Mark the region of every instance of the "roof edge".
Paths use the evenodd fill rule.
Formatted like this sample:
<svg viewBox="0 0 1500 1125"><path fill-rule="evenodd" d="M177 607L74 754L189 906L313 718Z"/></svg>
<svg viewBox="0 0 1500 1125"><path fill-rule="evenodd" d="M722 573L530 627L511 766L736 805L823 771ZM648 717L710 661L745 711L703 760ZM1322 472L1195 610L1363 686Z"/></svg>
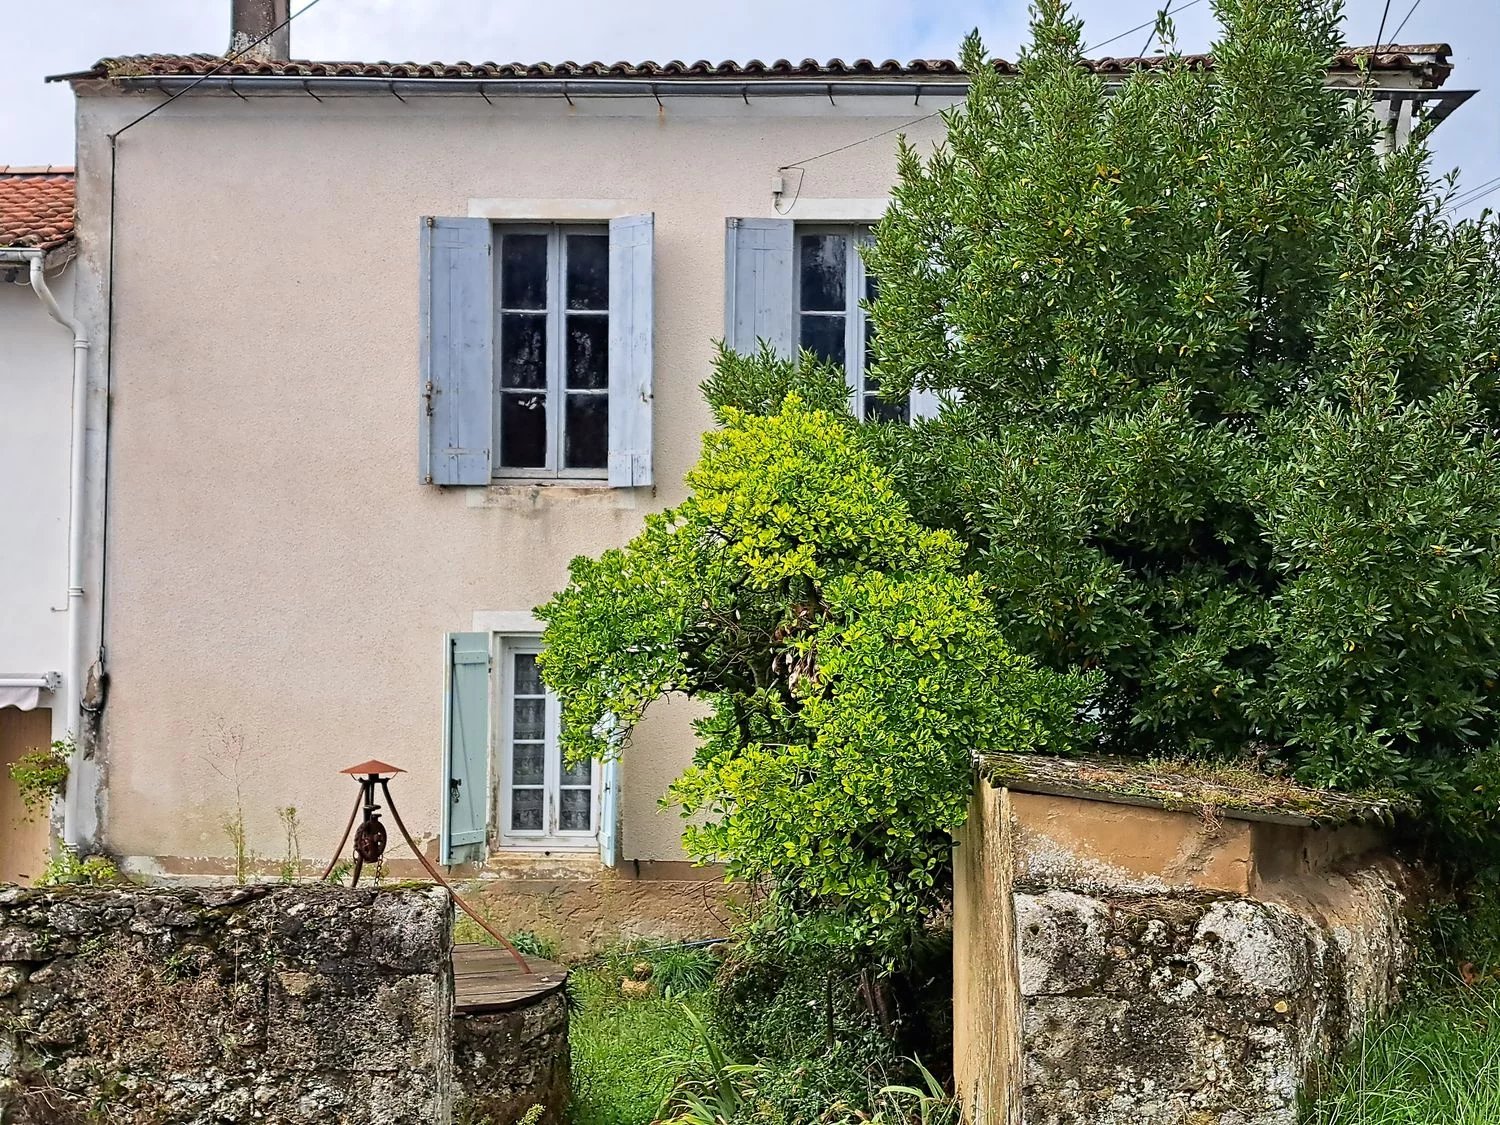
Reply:
<svg viewBox="0 0 1500 1125"><path fill-rule="evenodd" d="M785 60L711 63L707 60L655 62L468 63L367 62L302 60L262 61L203 54L152 54L103 58L88 69L48 76L47 82L103 80L123 82L139 79L199 78L214 76L300 81L357 78L444 80L461 79L494 81L587 79L592 81L685 80L731 80L748 83L776 80L810 81L820 84L845 80L868 81L930 79L968 80L960 64L950 59L883 60ZM1441 86L1451 72L1451 46L1444 43L1342 47L1331 60L1329 73L1392 72L1409 74L1433 87ZM1172 56L1162 55L1107 57L1084 59L1082 65L1100 75L1121 75L1163 67ZM1176 55L1190 66L1210 70L1214 64L1211 53ZM1004 74L1016 74L1018 64L998 57L990 64Z"/></svg>

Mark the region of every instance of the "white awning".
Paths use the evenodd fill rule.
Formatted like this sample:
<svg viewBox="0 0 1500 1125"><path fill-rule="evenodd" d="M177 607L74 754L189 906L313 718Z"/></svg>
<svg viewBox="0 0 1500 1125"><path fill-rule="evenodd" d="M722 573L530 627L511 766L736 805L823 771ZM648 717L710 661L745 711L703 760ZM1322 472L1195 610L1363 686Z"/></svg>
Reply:
<svg viewBox="0 0 1500 1125"><path fill-rule="evenodd" d="M57 673L0 673L0 708L13 707L23 711L35 709L38 705L42 691L55 692L61 684L61 676Z"/></svg>

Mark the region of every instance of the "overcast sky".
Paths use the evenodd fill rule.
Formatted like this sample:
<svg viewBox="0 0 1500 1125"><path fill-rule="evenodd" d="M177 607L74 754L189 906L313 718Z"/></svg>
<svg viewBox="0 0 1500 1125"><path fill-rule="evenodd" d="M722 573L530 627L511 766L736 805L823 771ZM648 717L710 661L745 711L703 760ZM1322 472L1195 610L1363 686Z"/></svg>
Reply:
<svg viewBox="0 0 1500 1125"><path fill-rule="evenodd" d="M618 0L570 0L565 4L518 0L322 0L292 25L293 54L300 58L377 60L510 61L824 58L951 57L965 32L978 26L992 52L1012 58L1025 33L1025 0ZM221 52L227 43L229 0L3 0L7 62L0 74L0 165L73 162L72 95L66 85L44 86L44 75L81 69L102 56L150 52ZM1398 39L1401 43L1450 42L1456 67L1448 86L1466 89L1489 85L1435 133L1433 146L1439 170L1460 169L1463 184L1471 188L1500 175L1500 78L1489 64L1500 55L1500 4L1493 0L1419 0ZM1161 0L1075 0L1075 9L1086 21L1085 42L1094 45L1150 18ZM1410 0L1348 0L1347 40L1358 45L1373 42L1387 7L1386 42L1413 6ZM1210 0L1173 0L1183 49L1204 50L1215 34ZM1136 54L1145 46L1149 29L1100 48L1096 54ZM1500 190L1484 201L1500 208Z"/></svg>

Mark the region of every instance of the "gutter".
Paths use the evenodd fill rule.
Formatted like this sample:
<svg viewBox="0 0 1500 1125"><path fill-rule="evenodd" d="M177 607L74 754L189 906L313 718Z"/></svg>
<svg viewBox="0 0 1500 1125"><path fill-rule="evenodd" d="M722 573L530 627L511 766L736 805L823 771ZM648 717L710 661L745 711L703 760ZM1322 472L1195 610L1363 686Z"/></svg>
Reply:
<svg viewBox="0 0 1500 1125"><path fill-rule="evenodd" d="M85 537L87 384L88 360L91 343L81 323L64 312L49 287L44 270L47 259L46 251L30 249L0 249L0 263L29 264L30 286L51 317L73 334L73 366L70 426L70 483L66 611L68 615L67 663L63 677L65 723L76 744L69 771L63 822L65 843L75 847L84 842L80 814L85 802L92 804L94 794L88 791L79 759L83 753L78 744L82 738L82 687L84 675L85 615L83 578Z"/></svg>

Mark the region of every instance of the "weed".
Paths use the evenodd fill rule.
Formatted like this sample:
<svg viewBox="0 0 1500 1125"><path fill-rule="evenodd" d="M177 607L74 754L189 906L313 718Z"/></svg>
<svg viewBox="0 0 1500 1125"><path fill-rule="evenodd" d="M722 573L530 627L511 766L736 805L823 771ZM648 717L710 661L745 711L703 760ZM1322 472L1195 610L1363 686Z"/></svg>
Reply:
<svg viewBox="0 0 1500 1125"><path fill-rule="evenodd" d="M1491 1125L1500 1121L1500 986L1490 982L1472 987L1456 982L1442 992L1433 992L1362 1037L1335 1071L1326 1093L1314 1106L1308 1118L1310 1125Z"/></svg>
<svg viewBox="0 0 1500 1125"><path fill-rule="evenodd" d="M285 833L285 853L280 869L281 882L290 884L296 880L300 873L302 864L300 852L300 824L298 811L294 805L276 809Z"/></svg>
<svg viewBox="0 0 1500 1125"><path fill-rule="evenodd" d="M74 848L63 844L49 860L34 884L39 887L46 887L66 885L107 885L128 882L109 857L102 855L90 855L82 858Z"/></svg>
<svg viewBox="0 0 1500 1125"><path fill-rule="evenodd" d="M48 814L55 798L62 792L69 774L69 761L75 749L74 742L70 739L52 741L49 747L35 749L20 757L8 767L10 776L17 786L25 809L22 820L29 823Z"/></svg>

